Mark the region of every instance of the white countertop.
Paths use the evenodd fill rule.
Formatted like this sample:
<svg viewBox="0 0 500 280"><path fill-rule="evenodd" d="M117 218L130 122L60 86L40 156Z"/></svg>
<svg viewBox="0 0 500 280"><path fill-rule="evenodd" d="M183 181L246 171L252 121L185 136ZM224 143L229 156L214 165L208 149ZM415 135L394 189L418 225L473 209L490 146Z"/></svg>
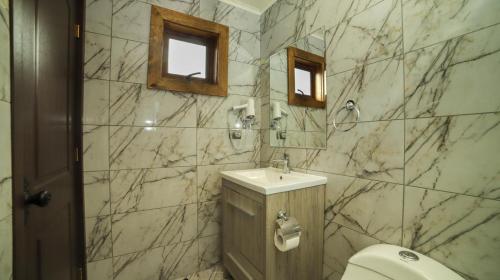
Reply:
<svg viewBox="0 0 500 280"><path fill-rule="evenodd" d="M267 195L295 190L326 184L328 178L314 175L297 172L292 172L284 174L281 169L274 168L268 167L270 168L263 168L243 170L225 171L221 172L222 177L225 179L254 191Z"/></svg>

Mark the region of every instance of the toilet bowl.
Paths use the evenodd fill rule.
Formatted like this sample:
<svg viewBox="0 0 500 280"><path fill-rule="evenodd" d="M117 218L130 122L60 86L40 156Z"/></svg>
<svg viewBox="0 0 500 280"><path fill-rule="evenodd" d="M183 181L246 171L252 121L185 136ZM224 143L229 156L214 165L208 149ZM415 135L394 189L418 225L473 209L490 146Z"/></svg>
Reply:
<svg viewBox="0 0 500 280"><path fill-rule="evenodd" d="M430 258L411 250L402 247L391 245L373 245L360 251L350 258L345 272L341 280L465 280L450 269L438 262Z"/></svg>

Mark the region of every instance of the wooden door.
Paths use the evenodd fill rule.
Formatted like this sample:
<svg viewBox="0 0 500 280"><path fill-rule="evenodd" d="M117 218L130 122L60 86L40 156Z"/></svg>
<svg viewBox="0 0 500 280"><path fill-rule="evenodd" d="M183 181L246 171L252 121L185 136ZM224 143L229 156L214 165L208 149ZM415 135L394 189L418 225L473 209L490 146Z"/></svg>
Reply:
<svg viewBox="0 0 500 280"><path fill-rule="evenodd" d="M84 248L82 191L81 182L81 166L78 160L81 141L80 113L81 109L82 44L75 25L80 22L84 6L77 0L15 0L13 4L12 16L13 20L12 34L13 88L12 96L13 104L13 154L14 212L14 279L65 280L83 278L83 248Z"/></svg>

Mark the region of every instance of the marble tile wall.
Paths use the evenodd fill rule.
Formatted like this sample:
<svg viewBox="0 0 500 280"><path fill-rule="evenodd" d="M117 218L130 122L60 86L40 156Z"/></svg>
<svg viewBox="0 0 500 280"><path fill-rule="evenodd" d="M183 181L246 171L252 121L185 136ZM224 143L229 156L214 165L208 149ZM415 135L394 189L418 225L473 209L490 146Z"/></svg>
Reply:
<svg viewBox="0 0 500 280"><path fill-rule="evenodd" d="M462 1L402 0L312 0L278 0L261 17L261 60L323 25L327 29L328 101L328 146L326 150L290 148L273 148L262 138L261 165L266 166L270 160L281 157L284 151L290 154L292 166L296 169L328 177L325 204L324 280L340 279L351 256L367 246L379 243L391 243L414 249L436 259L469 279L494 280L500 275L500 159L500 99L498 74L500 70L500 2L493 0ZM360 122L350 132L339 132L332 127L334 113L349 99L355 100L361 111ZM263 106L262 119L268 118L269 108ZM348 115L344 122L353 121Z"/></svg>
<svg viewBox="0 0 500 280"><path fill-rule="evenodd" d="M13 279L13 275L12 244L13 240L12 227L12 184L11 161L11 142L10 89L10 57L9 12L9 0L0 0L0 97L0 279Z"/></svg>
<svg viewBox="0 0 500 280"><path fill-rule="evenodd" d="M84 177L88 280L163 279L224 279L224 273L219 265L221 252L220 222L220 170L254 168L260 164L260 118L258 118L242 147L235 149L228 139L228 109L235 105L245 104L249 97L255 98L257 115L260 116L260 31L259 16L215 0L87 0L84 111ZM230 27L229 95L225 98L185 93L177 93L146 88L150 14L151 4L164 7L224 24Z"/></svg>

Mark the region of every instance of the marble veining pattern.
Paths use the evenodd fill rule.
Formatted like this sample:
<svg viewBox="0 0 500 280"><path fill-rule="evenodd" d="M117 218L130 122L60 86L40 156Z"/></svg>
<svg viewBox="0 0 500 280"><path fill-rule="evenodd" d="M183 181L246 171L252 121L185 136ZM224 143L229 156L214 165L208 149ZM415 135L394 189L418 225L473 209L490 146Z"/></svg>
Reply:
<svg viewBox="0 0 500 280"><path fill-rule="evenodd" d="M112 10L113 0L86 0L86 10L85 14L86 18L85 20L86 24L86 30L89 31L105 35L111 35L112 14Z"/></svg>
<svg viewBox="0 0 500 280"><path fill-rule="evenodd" d="M108 145L109 133L109 128L106 126L98 126L84 125L82 131L83 129L83 149L82 153L84 158L83 167L83 171L92 171L109 170L109 162L108 153L109 149Z"/></svg>
<svg viewBox="0 0 500 280"><path fill-rule="evenodd" d="M404 25L405 33L405 50L412 50L465 34L469 32L495 24L500 23L500 2L496 0L483 0L479 1L471 0L458 0L444 1L422 0L403 0Z"/></svg>
<svg viewBox="0 0 500 280"><path fill-rule="evenodd" d="M252 33L260 32L259 20L259 16L257 14L251 13L240 8L225 3L218 0L213 20L214 21L234 28Z"/></svg>
<svg viewBox="0 0 500 280"><path fill-rule="evenodd" d="M396 57L402 53L403 35L402 37L401 17L400 0L386 0L378 4L349 19L343 21L338 25L328 30L326 36L327 48L326 52L327 62L327 71L330 73L337 73L355 68L357 66L387 58Z"/></svg>
<svg viewBox="0 0 500 280"><path fill-rule="evenodd" d="M500 272L498 261L500 257L500 244L498 240L498 233L500 229L500 202L492 200L416 188L406 187L405 195L404 236L403 245L418 251L446 264L469 279L497 279Z"/></svg>
<svg viewBox="0 0 500 280"><path fill-rule="evenodd" d="M197 211L196 204L184 205L164 208L154 209L147 211L139 211L121 214L115 214L112 216L113 234L113 255L117 256L162 246L173 244L180 242L192 240L196 237L196 219Z"/></svg>
<svg viewBox="0 0 500 280"><path fill-rule="evenodd" d="M99 216L101 217L85 218L86 230L86 235L87 259L89 262L94 261L110 258L112 255L112 245L111 224L111 220L110 216Z"/></svg>
<svg viewBox="0 0 500 280"><path fill-rule="evenodd" d="M244 31L236 29L230 29L229 54L229 59L232 60L249 64L254 64L258 65L260 62L260 32L251 33Z"/></svg>
<svg viewBox="0 0 500 280"><path fill-rule="evenodd" d="M246 169L251 169L257 167L257 163L239 163L235 164L213 165L198 166L197 171L197 179L198 201L203 202L221 199L221 189L222 179L219 174L222 170L223 171Z"/></svg>
<svg viewBox="0 0 500 280"><path fill-rule="evenodd" d="M307 5L305 7L305 20L307 29L310 31L324 26L328 29L336 25L342 21L356 15L384 0L340 0L336 1L322 0L314 0L312 1L307 1Z"/></svg>
<svg viewBox="0 0 500 280"><path fill-rule="evenodd" d="M93 172L84 172L83 176L83 180L85 203L85 217L95 217L99 216L108 215L111 213L110 208L110 200L109 177L109 171L97 171Z"/></svg>
<svg viewBox="0 0 500 280"><path fill-rule="evenodd" d="M84 96L83 107L84 105L82 123L89 125L105 125L109 124L109 81L104 80L92 79L84 80Z"/></svg>
<svg viewBox="0 0 500 280"><path fill-rule="evenodd" d="M411 118L422 117L491 112L500 111L500 96L497 91L500 84L498 77L498 69L500 65L500 24L490 28L458 37L451 40L406 54L405 61L405 70L406 76L405 80L406 116ZM470 75L471 71L476 75Z"/></svg>
<svg viewBox="0 0 500 280"><path fill-rule="evenodd" d="M259 72L259 66L230 60L228 67L228 91L230 95L232 94L250 96L258 96L260 87Z"/></svg>
<svg viewBox="0 0 500 280"><path fill-rule="evenodd" d="M110 129L110 149L109 154L110 168L114 170L120 169L141 168L169 167L174 166L191 166L196 164L196 130L193 128L176 128L154 127L116 127L112 126Z"/></svg>
<svg viewBox="0 0 500 280"><path fill-rule="evenodd" d="M408 120L406 124L406 138L405 149L406 153L405 174L406 184L415 186L478 196L500 200L500 173L498 169L500 162L498 155L500 148L499 142L500 136L500 113L494 114L469 115Z"/></svg>
<svg viewBox="0 0 500 280"><path fill-rule="evenodd" d="M111 208L113 213L122 213L187 204L196 202L196 167L179 167L173 168L139 169L131 170L111 171L111 181L110 185L111 191Z"/></svg>
<svg viewBox="0 0 500 280"><path fill-rule="evenodd" d="M2 50L0 54L0 101L10 102L10 79L9 81L10 73L10 50L9 46L10 38L9 29L10 25L9 20L9 0L0 0L0 49Z"/></svg>
<svg viewBox="0 0 500 280"><path fill-rule="evenodd" d="M206 2L203 0L141 0L144 2L162 7L191 15L198 16L200 12L200 7L201 1Z"/></svg>
<svg viewBox="0 0 500 280"><path fill-rule="evenodd" d="M145 251L124 255L114 258L113 263L113 279L118 280L156 279L176 279L198 269L198 263L197 259L198 249L198 241L188 241L155 248Z"/></svg>
<svg viewBox="0 0 500 280"><path fill-rule="evenodd" d="M110 125L129 125L153 127L163 126L170 127L196 127L196 99L192 94L168 92L154 89L148 89L146 85L118 82L111 82L110 91Z"/></svg>
<svg viewBox="0 0 500 280"><path fill-rule="evenodd" d="M328 150L308 150L309 169L317 171L329 172L353 176L357 176L362 178L380 180L397 183L403 183L403 121L385 121L383 122L375 122L359 123L355 128L348 132L342 132L332 129L329 133L327 141Z"/></svg>
<svg viewBox="0 0 500 280"><path fill-rule="evenodd" d="M113 6L113 13L112 17L113 23L113 35L120 38L138 41L148 43L149 41L150 15L151 6L145 3L139 1L121 0L115 0Z"/></svg>
<svg viewBox="0 0 500 280"><path fill-rule="evenodd" d="M222 239L221 235L212 235L214 236L204 237L199 239L199 258L200 270L203 270L209 268L215 267L221 263L222 251ZM204 280L206 279L201 278Z"/></svg>
<svg viewBox="0 0 500 280"><path fill-rule="evenodd" d="M324 176L328 178L325 194L325 213L326 227L331 223L336 223L359 232L391 244L400 244L402 231L401 222L401 215L403 207L403 186L391 183L375 181L324 173L312 173L317 175Z"/></svg>
<svg viewBox="0 0 500 280"><path fill-rule="evenodd" d="M135 41L119 39L120 38L113 38L112 41L111 68L111 80L136 83L146 83L148 54L148 44Z"/></svg>
<svg viewBox="0 0 500 280"><path fill-rule="evenodd" d="M256 162L260 160L260 136L258 130L250 130L246 132L248 134L246 139L237 140L233 142L236 147L242 146L238 149L235 149L228 136L229 132L227 129L198 129L197 148L197 161L198 165L223 164L233 163Z"/></svg>
<svg viewBox="0 0 500 280"><path fill-rule="evenodd" d="M110 54L111 50L111 39L107 36L102 35L89 32L86 32L85 37L85 47L84 64L84 68L85 78L92 79L109 79L111 64L111 58Z"/></svg>
<svg viewBox="0 0 500 280"><path fill-rule="evenodd" d="M211 201L199 203L198 208L198 234L203 237L212 235L216 235L221 232L222 222L222 206L220 200L214 200L216 201Z"/></svg>
<svg viewBox="0 0 500 280"><path fill-rule="evenodd" d="M355 113L349 113L345 110L338 112L346 103L348 99L355 101L361 112L359 121L375 121L399 119L403 119L404 101L404 96L402 91L403 85L403 69L402 60L396 59L388 59L368 65L364 65L349 71L327 77L328 93L327 105L328 115L327 119L329 124L333 124L333 120L337 115L336 122L338 123L355 121Z"/></svg>

